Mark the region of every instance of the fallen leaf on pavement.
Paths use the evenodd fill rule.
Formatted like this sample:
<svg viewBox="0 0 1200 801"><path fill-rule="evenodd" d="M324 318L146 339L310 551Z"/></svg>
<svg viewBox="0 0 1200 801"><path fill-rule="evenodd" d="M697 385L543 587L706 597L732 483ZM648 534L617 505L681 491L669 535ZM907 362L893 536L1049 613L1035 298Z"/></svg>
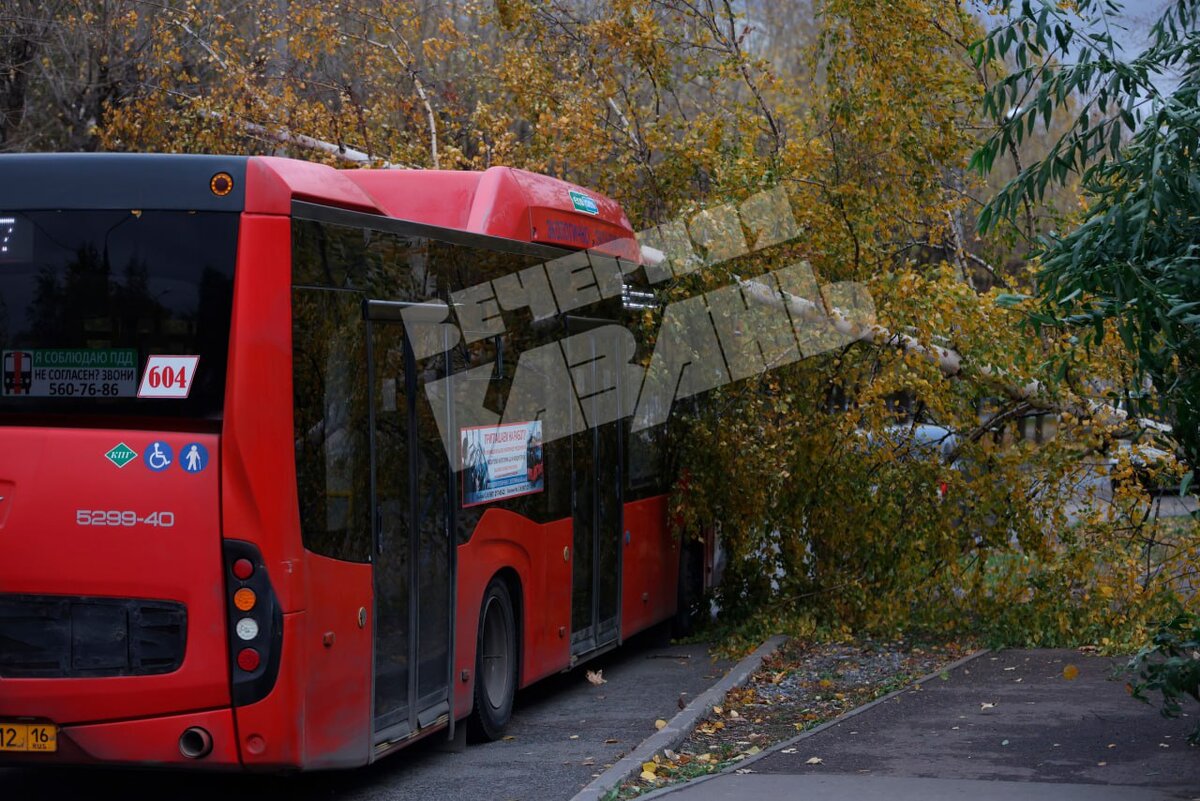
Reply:
<svg viewBox="0 0 1200 801"><path fill-rule="evenodd" d="M590 670L586 672L586 679L592 684L598 686L607 682L608 681L602 677L602 670L598 670L594 671Z"/></svg>
<svg viewBox="0 0 1200 801"><path fill-rule="evenodd" d="M1079 670L1074 664L1067 664L1062 671L1063 678L1069 681L1076 679L1079 674Z"/></svg>
<svg viewBox="0 0 1200 801"><path fill-rule="evenodd" d="M640 775L640 779L650 782L657 782L657 776L654 772L644 771Z"/></svg>
<svg viewBox="0 0 1200 801"><path fill-rule="evenodd" d="M990 702L982 702L980 707L981 711L988 709L994 708L997 704Z"/></svg>
<svg viewBox="0 0 1200 801"><path fill-rule="evenodd" d="M667 721L663 719L657 719L655 722L655 727L658 731L662 729L667 725Z"/></svg>
<svg viewBox="0 0 1200 801"><path fill-rule="evenodd" d="M807 759L805 764L814 765L821 764L823 763L823 759L819 757L814 756Z"/></svg>

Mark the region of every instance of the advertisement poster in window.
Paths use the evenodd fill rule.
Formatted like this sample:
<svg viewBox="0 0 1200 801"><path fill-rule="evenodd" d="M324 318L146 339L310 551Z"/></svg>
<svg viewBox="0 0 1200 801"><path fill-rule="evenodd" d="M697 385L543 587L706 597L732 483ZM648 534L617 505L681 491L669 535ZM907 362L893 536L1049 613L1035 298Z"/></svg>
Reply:
<svg viewBox="0 0 1200 801"><path fill-rule="evenodd" d="M461 428L461 441L463 506L467 507L544 491L544 477L542 433L541 420L492 426Z"/></svg>

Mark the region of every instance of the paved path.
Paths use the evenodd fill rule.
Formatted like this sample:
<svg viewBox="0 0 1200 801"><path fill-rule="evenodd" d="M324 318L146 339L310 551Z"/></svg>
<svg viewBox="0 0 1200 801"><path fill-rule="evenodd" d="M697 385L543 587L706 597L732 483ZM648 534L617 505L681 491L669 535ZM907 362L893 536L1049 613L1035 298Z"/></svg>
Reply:
<svg viewBox="0 0 1200 801"><path fill-rule="evenodd" d="M893 799L897 801L931 801L954 798L975 801L1108 799L1200 799L1200 750L1185 743L1200 707L1192 706L1190 718L1167 720L1127 696L1123 677L1111 678L1125 660L1083 656L1071 650L1015 650L985 655L932 682L747 764L748 774L728 774L669 793L672 801L820 799ZM1079 667L1079 677L1069 682L1062 674L1067 663Z"/></svg>
<svg viewBox="0 0 1200 801"><path fill-rule="evenodd" d="M421 742L364 769L280 777L198 774L173 771L24 770L0 768L0 799L35 799L42 801L259 801L279 798L291 801L444 801L566 801L609 764L655 732L654 721L675 715L681 691L690 699L718 680L731 665L711 660L704 645L665 645L662 637L648 632L586 666L536 684L519 695L509 733L513 739L467 747L464 753L444 753L432 742ZM607 683L595 687L585 680L585 669L602 669Z"/></svg>

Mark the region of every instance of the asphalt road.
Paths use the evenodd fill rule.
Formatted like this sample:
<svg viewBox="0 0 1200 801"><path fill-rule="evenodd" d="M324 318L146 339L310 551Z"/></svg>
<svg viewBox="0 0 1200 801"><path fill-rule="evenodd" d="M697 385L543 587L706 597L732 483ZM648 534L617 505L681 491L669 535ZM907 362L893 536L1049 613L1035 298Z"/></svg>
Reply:
<svg viewBox="0 0 1200 801"><path fill-rule="evenodd" d="M286 798L290 801L389 801L393 799L488 801L566 801L603 769L655 731L654 721L677 714L681 692L687 701L717 681L731 664L710 659L705 645L668 645L660 632L648 632L593 662L539 683L519 694L507 740L469 746L461 754L439 750L438 742L421 742L364 769L296 775L289 777L225 775L155 771L56 769L0 769L0 798L54 801L233 801ZM607 683L594 687L584 676L586 670L602 670Z"/></svg>
<svg viewBox="0 0 1200 801"><path fill-rule="evenodd" d="M1124 659L1087 656L1071 650L1006 650L971 661L942 680L937 679L767 756L751 766L755 773L800 776L866 777L884 783L896 779L935 779L939 781L1031 783L1021 792L1029 799L1116 797L1134 798L1172 796L1189 799L1200 797L1200 749L1188 745L1186 738L1196 718L1164 719L1154 707L1129 699L1125 687ZM1068 664L1077 668L1076 678L1068 680L1063 673ZM915 785L923 798L933 797L926 785ZM1083 796L1067 794L1069 787L1082 787ZM891 794L895 799L911 797L897 792L893 783ZM1115 788L1112 793L1101 793L1102 786ZM859 798L873 797L859 788ZM813 789L806 781L795 786Z"/></svg>

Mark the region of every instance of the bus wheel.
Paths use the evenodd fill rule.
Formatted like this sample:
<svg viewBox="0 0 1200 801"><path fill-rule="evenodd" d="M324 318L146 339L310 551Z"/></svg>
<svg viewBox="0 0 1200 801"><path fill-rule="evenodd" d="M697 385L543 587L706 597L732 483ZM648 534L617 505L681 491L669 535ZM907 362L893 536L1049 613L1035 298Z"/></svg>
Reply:
<svg viewBox="0 0 1200 801"><path fill-rule="evenodd" d="M481 608L477 648L473 711L469 723L469 732L476 741L498 740L511 717L518 675L515 619L511 597L506 583L497 576L489 583Z"/></svg>

